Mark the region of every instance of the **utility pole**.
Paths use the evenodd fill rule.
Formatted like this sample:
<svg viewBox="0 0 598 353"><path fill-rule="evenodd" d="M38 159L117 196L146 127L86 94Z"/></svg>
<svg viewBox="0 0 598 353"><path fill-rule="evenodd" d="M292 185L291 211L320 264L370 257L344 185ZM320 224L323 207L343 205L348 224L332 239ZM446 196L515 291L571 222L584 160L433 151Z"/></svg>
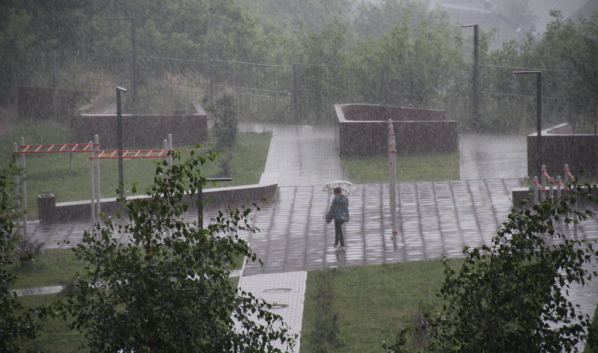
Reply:
<svg viewBox="0 0 598 353"><path fill-rule="evenodd" d="M468 24L460 26L463 28L470 27L474 27L474 63L473 67L472 88L473 114L474 124L476 128L480 128L480 118L479 114L480 98L479 70L479 43L478 24Z"/></svg>
<svg viewBox="0 0 598 353"><path fill-rule="evenodd" d="M129 65L129 75L131 95L131 101L133 106L135 107L137 103L137 60L136 37L136 18L133 16L126 17L120 17L117 19L130 20L130 31L131 53Z"/></svg>
<svg viewBox="0 0 598 353"><path fill-rule="evenodd" d="M123 184L124 186L123 165L122 159L123 141L123 134L121 100L121 92L127 92L128 90L121 87L116 87L117 105L117 138L118 162L119 194L121 198L124 197L124 191Z"/></svg>
<svg viewBox="0 0 598 353"><path fill-rule="evenodd" d="M542 121L542 110L541 97L542 99L541 71L514 71L513 74L536 74L537 83L536 81L537 89L536 96L537 104L536 108L537 141L537 164L538 170L542 169L542 165L544 164L543 159L542 142L541 135L542 127L541 129Z"/></svg>

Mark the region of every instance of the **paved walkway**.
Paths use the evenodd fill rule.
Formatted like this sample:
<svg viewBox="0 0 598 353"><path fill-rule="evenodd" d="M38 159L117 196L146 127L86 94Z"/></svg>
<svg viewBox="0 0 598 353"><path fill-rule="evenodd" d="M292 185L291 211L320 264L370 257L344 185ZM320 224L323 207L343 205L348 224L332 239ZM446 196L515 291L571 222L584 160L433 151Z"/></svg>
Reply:
<svg viewBox="0 0 598 353"><path fill-rule="evenodd" d="M461 180L506 178L522 178L527 176L527 149L526 136L501 135L491 134L476 134L468 133L460 135L460 152L461 156L460 177Z"/></svg>
<svg viewBox="0 0 598 353"><path fill-rule="evenodd" d="M241 123L239 127L240 131L252 131L256 132L269 131L273 132L271 143L265 169L266 173L273 172L280 173L279 186L323 185L331 180L348 180L338 154L338 145L335 138L337 135L336 128L331 126L286 125Z"/></svg>
<svg viewBox="0 0 598 353"><path fill-rule="evenodd" d="M303 300L305 271L340 266L366 265L439 258L443 254L452 257L461 256L463 246L489 245L490 240L507 215L511 205L510 190L521 185L521 178L525 176L525 138L474 134L461 136L461 181L399 183L397 188L399 207L398 215L400 227L396 245L391 241L390 215L387 184L358 184L356 193L350 196L351 221L346 225L346 252L336 251L333 247L334 226L325 224L323 217L332 198L320 188L329 180L347 179L340 162L334 128L330 127L286 126L261 124L240 124L241 131L274 131L265 172L280 172L280 187L278 197L262 207L261 212L252 215L254 225L263 230L256 234L240 234L264 262L263 268L254 263L246 266L240 286L267 300L272 300L264 290L275 288L290 288L293 295L278 300L289 306L284 316L294 332L300 332ZM58 242L68 239L73 245L81 241L83 232L90 225L84 221L48 226L32 223L28 227L35 237L46 243L46 248L65 247ZM592 315L596 304L597 281L593 281L590 286L575 288L570 297L573 302L581 304L585 313ZM598 240L598 223L592 220L579 227L577 236L588 240ZM196 219L196 211L190 210L187 217L190 221ZM215 216L216 210L206 209L206 217Z"/></svg>

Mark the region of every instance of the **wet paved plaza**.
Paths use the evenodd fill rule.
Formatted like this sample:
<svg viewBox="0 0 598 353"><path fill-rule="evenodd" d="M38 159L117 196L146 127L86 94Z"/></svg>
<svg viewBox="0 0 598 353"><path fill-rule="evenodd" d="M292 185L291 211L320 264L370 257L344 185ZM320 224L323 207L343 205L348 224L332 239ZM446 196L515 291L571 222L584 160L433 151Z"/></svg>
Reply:
<svg viewBox="0 0 598 353"><path fill-rule="evenodd" d="M357 266L439 258L443 254L450 257L460 257L464 246L490 245L490 240L507 216L511 206L511 189L520 186L527 173L525 137L492 135L466 134L461 136L461 181L411 182L397 184L399 234L394 242L391 232L388 184L369 184L357 185L356 192L349 196L350 222L345 225L346 252L333 249L334 225L325 223L324 215L333 197L321 189L327 181L346 179L338 153L334 127L290 126L259 124L240 124L241 131L272 131L273 135L265 172L280 174L278 196L267 204L261 205L261 211L251 214L253 225L262 230L256 234L239 234L251 244L252 249L264 263L263 268L256 263L246 265L240 286L260 290L259 280L272 287L276 281L295 283L305 271L342 266ZM65 240L69 241L71 246L81 241L84 231L91 226L87 221L48 225L31 222L28 226L30 235L45 243L46 248L66 247ZM569 297L573 302L581 305L584 313L593 315L598 291L598 281L593 281L587 286L574 286ZM285 321L294 323L293 332L299 332L304 298L300 292L290 304ZM591 219L577 228L577 237L591 241L598 240L598 223ZM190 221L197 219L196 210L191 209L186 217ZM217 210L208 207L205 214L208 219L216 214ZM572 231L563 225L560 230L572 236Z"/></svg>

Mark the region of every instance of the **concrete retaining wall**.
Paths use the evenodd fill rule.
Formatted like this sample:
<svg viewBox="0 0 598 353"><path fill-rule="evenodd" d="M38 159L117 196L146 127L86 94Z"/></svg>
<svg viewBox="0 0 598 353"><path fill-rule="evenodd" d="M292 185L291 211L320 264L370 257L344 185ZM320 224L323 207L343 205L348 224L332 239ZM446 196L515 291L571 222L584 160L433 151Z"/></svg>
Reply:
<svg viewBox="0 0 598 353"><path fill-rule="evenodd" d="M556 175L564 176L563 171L564 164L568 164L572 173L576 173L580 169L585 168L589 175L598 175L598 137L590 134L574 134L571 124L565 123L547 129L542 131L542 141L543 159L548 171L549 175L557 177ZM527 152L528 176L540 176L540 171L538 170L536 158L537 154L537 133L527 135Z"/></svg>
<svg viewBox="0 0 598 353"><path fill-rule="evenodd" d="M229 187L206 189L203 192L203 199L205 204L209 204L213 206L219 206L238 205L249 202L254 202L259 201L264 198L271 200L277 198L279 173L263 173L261 178L259 184ZM40 223L47 224L58 222L65 222L77 220L91 220L91 209L90 200L58 203L55 203L55 199L54 195L38 195L38 212ZM117 202L115 198L101 199L101 212L111 215L118 211L125 213L121 210L122 205ZM138 195L130 198L147 198L147 195ZM194 204L189 197L184 201Z"/></svg>
<svg viewBox="0 0 598 353"><path fill-rule="evenodd" d="M174 146L193 145L207 140L208 134L207 118L205 114L191 114L170 116L162 115L134 115L126 114L122 116L123 126L123 147L127 149L153 147L161 148L162 142L168 134L173 134ZM73 117L73 141L82 142L93 141L94 135L99 134L101 149L117 149L116 131L117 127L117 115L93 114L88 114Z"/></svg>
<svg viewBox="0 0 598 353"><path fill-rule="evenodd" d="M453 152L458 151L458 123L454 121L445 121L444 111L407 108L362 104L335 105L339 128L339 134L340 154L344 156L352 156L381 155L388 152L388 137L387 133L388 119L392 119L396 138L398 154L409 154L427 152Z"/></svg>

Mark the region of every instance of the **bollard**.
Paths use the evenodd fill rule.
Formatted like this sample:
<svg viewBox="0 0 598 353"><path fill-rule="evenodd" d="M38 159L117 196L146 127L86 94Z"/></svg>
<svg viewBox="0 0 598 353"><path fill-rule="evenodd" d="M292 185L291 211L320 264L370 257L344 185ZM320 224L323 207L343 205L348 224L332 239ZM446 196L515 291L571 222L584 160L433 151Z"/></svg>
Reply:
<svg viewBox="0 0 598 353"><path fill-rule="evenodd" d="M166 156L168 151L168 143L167 139L164 139L163 142L163 155ZM167 168L170 169L171 165L170 163L170 159L167 159L167 164L168 164Z"/></svg>
<svg viewBox="0 0 598 353"><path fill-rule="evenodd" d="M173 143L172 134L168 134L168 151L172 151L173 149ZM168 163L171 168L173 164L173 158L174 157L170 156L168 158Z"/></svg>
<svg viewBox="0 0 598 353"><path fill-rule="evenodd" d="M55 195L51 194L41 194L37 195L38 217L40 221L40 224L47 224L51 223L55 221Z"/></svg>

